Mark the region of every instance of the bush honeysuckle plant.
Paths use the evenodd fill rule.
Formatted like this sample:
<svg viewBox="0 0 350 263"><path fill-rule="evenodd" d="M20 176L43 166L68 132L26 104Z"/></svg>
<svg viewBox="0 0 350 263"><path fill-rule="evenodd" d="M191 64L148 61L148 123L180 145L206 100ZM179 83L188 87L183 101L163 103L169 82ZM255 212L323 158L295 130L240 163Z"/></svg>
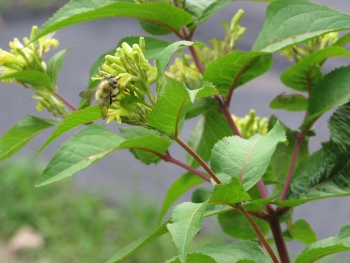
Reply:
<svg viewBox="0 0 350 263"><path fill-rule="evenodd" d="M116 248L116 252L106 263L124 262L138 250L165 233L170 234L178 251L178 255L170 255L167 263L182 262L291 262L286 242L294 238L307 246L295 259L296 263L314 262L327 255L350 250L350 225L344 226L338 235L318 241L310 225L304 220L293 220L292 213L294 207L319 199L350 195L350 65L337 68L325 75L322 71L323 62L332 57L350 58L350 52L342 46L350 42L350 33L338 37L338 32L350 29L350 15L307 0L282 0L268 1L265 22L250 52L236 51L236 43L244 36L245 28L239 24L244 12L238 9L230 24L223 23L226 33L221 40L213 39L207 44L195 41L195 29L214 14L232 1L226 0L124 1L108 0L75 0L64 6L40 28L34 26L28 39L10 41L10 52L0 49L1 80L6 83L16 83L33 90L38 110L45 109L53 114L54 119L43 119L36 116L26 116L7 131L0 140L0 160L5 160L17 152L36 135L45 129L55 127L54 131L37 153L38 154L54 140L75 127L84 127L63 144L36 181L36 186L42 186L73 175L116 150L129 149L139 161L148 164L164 161L183 167L185 171L169 188L160 210L159 228L146 237L142 237L122 248ZM119 16L136 18L147 33L158 37L128 37L120 41L116 48L103 54L91 67L89 85L81 94L82 100L77 108L59 95L56 83L67 49L60 51L45 64L44 55L50 48L58 46L58 41L52 38L53 32L65 27L96 19ZM270 104L270 108L295 112L306 112L298 130L291 130L273 115L269 119L256 117L253 109L245 118L236 117L229 110L234 90L265 73L271 68L274 52L279 52L295 63L280 75L282 83L291 89L291 93L278 95ZM225 244L211 244L189 250L189 244L201 227L203 218L217 216L221 229L238 241ZM336 109L328 122L331 137L313 154L308 153L308 139L316 134L312 127L323 113ZM201 116L187 143L180 138L180 132L188 119ZM193 193L193 200L174 206L170 219L164 219L165 214L182 194L200 185ZM183 163L169 152L172 143L178 143L188 154L187 162ZM128 123L128 128L120 128L120 134L112 133L107 126ZM157 36L174 33L180 40L170 43ZM90 97L94 95L99 105L90 106ZM106 118L106 125L93 123L100 118Z"/></svg>

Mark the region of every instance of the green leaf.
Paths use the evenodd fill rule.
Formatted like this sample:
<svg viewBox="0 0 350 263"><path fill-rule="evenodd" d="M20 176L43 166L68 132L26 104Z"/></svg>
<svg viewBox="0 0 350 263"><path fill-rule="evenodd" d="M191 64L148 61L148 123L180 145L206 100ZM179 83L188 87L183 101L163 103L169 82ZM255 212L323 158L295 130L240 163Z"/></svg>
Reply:
<svg viewBox="0 0 350 263"><path fill-rule="evenodd" d="M343 48L337 46L333 46L325 49L320 50L313 53L304 59L290 67L285 72L281 74L281 79L284 84L289 87L296 90L305 92L313 90L315 85L322 79L322 74L320 69L320 65L328 58L333 57L350 57L350 52Z"/></svg>
<svg viewBox="0 0 350 263"><path fill-rule="evenodd" d="M269 105L271 109L281 109L294 112L307 110L308 104L308 99L302 95L300 94L290 94L288 95L284 94L280 94L271 101Z"/></svg>
<svg viewBox="0 0 350 263"><path fill-rule="evenodd" d="M186 258L186 263L199 263L197 262L204 263L216 263L212 257L199 253L190 253L192 254L188 254ZM181 263L180 259L177 257L166 261L165 263Z"/></svg>
<svg viewBox="0 0 350 263"><path fill-rule="evenodd" d="M219 10L232 1L228 0L209 0L202 1L204 0L186 0L186 3L185 10L190 13L193 17L193 21L189 27L191 29L204 22Z"/></svg>
<svg viewBox="0 0 350 263"><path fill-rule="evenodd" d="M224 116L216 110L210 110L204 114L204 118L200 119L191 134L190 139L188 143L191 148L196 151L196 152L204 161L208 161L211 155L212 150L215 144L224 137L233 135L232 130ZM200 165L198 163L191 155L187 154L187 163L192 167L197 167Z"/></svg>
<svg viewBox="0 0 350 263"><path fill-rule="evenodd" d="M155 62L157 69L157 79L158 79L165 73L166 69L167 66L170 61L170 60L173 55L178 49L187 47L192 46L206 46L206 45L200 42L182 41L178 41L171 44L161 51L157 56Z"/></svg>
<svg viewBox="0 0 350 263"><path fill-rule="evenodd" d="M37 151L36 155L37 155L48 145L57 138L66 132L80 125L88 123L94 120L100 119L101 118L100 107L98 106L94 106L83 109L75 111L71 113L64 119L63 123L56 128L56 129L46 141L42 147Z"/></svg>
<svg viewBox="0 0 350 263"><path fill-rule="evenodd" d="M164 75L160 78L159 83L162 87L163 91L160 97L158 102L152 112L147 115L146 118L148 125L161 131L169 135L174 135L178 125L183 119L190 106L190 104L197 97L211 96L217 93L216 89L211 86L207 86L194 90L190 90L185 87L184 84L177 81Z"/></svg>
<svg viewBox="0 0 350 263"><path fill-rule="evenodd" d="M271 257L268 257L258 244L257 242L244 241L242 242L234 242L230 244L210 244L191 250L187 257L188 262L198 263L203 261L190 261L192 260L191 256L193 255L197 256L201 255L205 255L209 256L215 260L213 261L204 261L202 262L219 263L237 262L242 263L272 263ZM179 259L172 259L171 261L167 261L166 263L180 263ZM206 260L208 258L203 258Z"/></svg>
<svg viewBox="0 0 350 263"><path fill-rule="evenodd" d="M192 195L191 200L194 203L202 203L206 201L211 197L213 190L208 188L202 187L196 188Z"/></svg>
<svg viewBox="0 0 350 263"><path fill-rule="evenodd" d="M271 166L274 176L274 181L279 183L284 184L290 165L292 158L298 133L290 131L286 133L287 138L288 142L288 146L280 142L276 147L276 149L271 159ZM308 150L308 141L305 137L301 144L295 164L294 169L296 169L300 163L306 159L309 155Z"/></svg>
<svg viewBox="0 0 350 263"><path fill-rule="evenodd" d="M335 44L334 42L334 46L343 46L349 43L350 41L350 33L348 33L344 35L337 40Z"/></svg>
<svg viewBox="0 0 350 263"><path fill-rule="evenodd" d="M207 81L212 82L219 91L221 95L227 96L230 89L232 88L236 88L261 75L270 69L272 62L272 55L261 52L248 52L234 51L229 54L221 58L215 60L209 64L203 75L203 79Z"/></svg>
<svg viewBox="0 0 350 263"><path fill-rule="evenodd" d="M47 90L51 91L52 89L50 77L46 74L38 71L32 71L26 70L28 71L23 71L10 74L0 78L0 80L11 79L15 79L20 82L22 83L26 83L36 88L41 89Z"/></svg>
<svg viewBox="0 0 350 263"><path fill-rule="evenodd" d="M132 37L126 37L120 40L116 47L111 50L104 53L93 63L90 69L89 76L89 83L86 89L94 88L98 85L99 81L97 80L92 80L91 77L98 75L100 75L99 70L101 66L105 61L105 55L114 55L116 51L116 48L121 46L121 44L125 42L131 46L139 43L139 36L134 36ZM167 46L169 45L169 42L162 40L150 37L144 37L146 45L144 54L146 59L152 59L161 51ZM80 103L79 108L80 109L84 108L90 105L90 100L82 99Z"/></svg>
<svg viewBox="0 0 350 263"><path fill-rule="evenodd" d="M57 53L48 61L47 68L47 73L51 80L52 86L54 88L56 87L57 79L63 62L66 52L73 48L67 48Z"/></svg>
<svg viewBox="0 0 350 263"><path fill-rule="evenodd" d="M167 224L168 229L178 250L181 262L186 262L186 256L188 247L191 241L195 235L200 229L202 224L203 216L207 206L208 202L196 204L188 202L183 203L175 207L172 214L172 223Z"/></svg>
<svg viewBox="0 0 350 263"><path fill-rule="evenodd" d="M72 175L94 163L116 149L116 148L124 139L106 129L103 125L93 124L76 133L73 137L63 144L59 150L55 154L45 169L36 181L36 187L41 186L63 179Z"/></svg>
<svg viewBox="0 0 350 263"><path fill-rule="evenodd" d="M309 245L317 241L316 233L314 232L308 222L304 219L300 219L293 223L292 228L292 232L287 231L287 230L283 232L283 235L299 241L307 245Z"/></svg>
<svg viewBox="0 0 350 263"><path fill-rule="evenodd" d="M314 200L325 198L350 195L350 181L349 177L350 169L350 142L348 138L350 137L350 104L348 103L340 108L334 113L329 122L329 127L331 136L331 140L323 144L321 149L313 154L298 166L293 173L293 177L287 197L287 200L275 202L284 206L296 206Z"/></svg>
<svg viewBox="0 0 350 263"><path fill-rule="evenodd" d="M215 185L213 193L210 200L210 203L212 203L235 204L241 202L245 200L249 200L251 199L248 193L244 190L243 186L237 177L232 177L231 181L227 184L219 184Z"/></svg>
<svg viewBox="0 0 350 263"><path fill-rule="evenodd" d="M26 115L28 116L23 117L19 122L15 124L4 134L0 140L0 161L4 160L10 157L20 150L24 146L33 138L37 135L42 131L50 127L59 125L61 122L61 120L54 120L56 119L51 120L38 118L34 116Z"/></svg>
<svg viewBox="0 0 350 263"><path fill-rule="evenodd" d="M257 237L256 233L250 224L247 220L246 217L239 212L225 212L227 213L222 213L218 215L219 223L224 232L228 235L238 239L251 240L256 239ZM265 220L255 217L253 217L254 220L263 234L266 235L268 234L270 229L269 224Z"/></svg>
<svg viewBox="0 0 350 263"><path fill-rule="evenodd" d="M34 40L35 40L42 36L62 28L83 22L104 18L115 17L130 17L148 20L162 25L176 32L182 27L192 22L192 16L186 12L170 4L164 3L156 3L138 4L112 0L98 1L75 0L68 3L43 25Z"/></svg>
<svg viewBox="0 0 350 263"><path fill-rule="evenodd" d="M146 149L162 154L169 148L173 141L168 138L170 137L164 136L159 136L154 130L148 129L144 127L139 127L125 128L121 127L120 129L121 133L126 139L131 140L126 144L120 145L120 148L129 148L131 153L133 154L135 158L146 164L156 163L160 161L160 157L149 151L146 151ZM137 148L142 148L142 150L138 150Z"/></svg>
<svg viewBox="0 0 350 263"><path fill-rule="evenodd" d="M271 130L264 136L257 134L247 140L236 136L227 137L218 142L213 149L211 160L211 167L214 172L223 183L230 181L232 177L238 177L241 181L245 189L248 190L258 182L265 172L269 164L272 155L278 142L283 142L287 140L282 126L277 122L273 129Z"/></svg>
<svg viewBox="0 0 350 263"><path fill-rule="evenodd" d="M168 232L168 230L166 226L169 222L170 221L167 221L161 225L158 229L154 231L151 235L147 236L143 236L134 241L125 247L121 249L108 260L104 263L119 263L124 262L129 258L137 251L151 242L164 234Z"/></svg>
<svg viewBox="0 0 350 263"><path fill-rule="evenodd" d="M211 110L217 109L219 108L219 104L217 99L211 98L199 98L194 101L194 102L190 107L187 113L186 114L185 119L188 119L193 118L201 114L203 114Z"/></svg>
<svg viewBox="0 0 350 263"><path fill-rule="evenodd" d="M154 153L162 154L165 153L172 143L173 141L168 138L164 136L162 137L158 135L152 130L142 127L134 127L132 128L121 128L122 133L127 139L118 146L117 149L131 149L131 151L137 159L148 165L148 164L155 163L159 162L160 158Z"/></svg>
<svg viewBox="0 0 350 263"><path fill-rule="evenodd" d="M307 247L296 259L295 263L305 263L314 262L319 259L328 255L333 254L339 252L350 251L350 225L347 225L342 228L340 232L337 236L324 239L316 242Z"/></svg>
<svg viewBox="0 0 350 263"><path fill-rule="evenodd" d="M166 194L162 205L160 211L159 218L158 222L161 222L165 214L169 208L173 205L176 200L189 190L195 186L204 182L206 181L202 178L194 174L188 172L183 175L173 182L172 184L168 189Z"/></svg>
<svg viewBox="0 0 350 263"><path fill-rule="evenodd" d="M278 0L273 2L267 7L266 18L262 30L253 46L252 51L258 51L275 52L285 47L299 43L324 34L330 32L350 29L350 17L349 15L326 6L315 3L305 0L295 0L291 1L287 0Z"/></svg>
<svg viewBox="0 0 350 263"><path fill-rule="evenodd" d="M334 108L346 104L350 99L350 65L345 67L338 68L326 75L324 77L314 88L311 93L309 99L309 116L302 125L302 129L308 126L318 118L324 113Z"/></svg>
<svg viewBox="0 0 350 263"><path fill-rule="evenodd" d="M138 19L139 23L143 30L144 30L148 33L154 35L166 35L172 33L169 29L160 24L148 20L144 20Z"/></svg>

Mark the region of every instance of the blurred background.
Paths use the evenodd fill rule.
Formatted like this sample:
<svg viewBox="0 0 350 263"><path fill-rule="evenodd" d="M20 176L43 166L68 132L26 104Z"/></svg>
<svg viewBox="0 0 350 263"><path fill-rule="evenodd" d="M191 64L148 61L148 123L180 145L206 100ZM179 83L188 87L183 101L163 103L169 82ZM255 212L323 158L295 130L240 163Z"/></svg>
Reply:
<svg viewBox="0 0 350 263"><path fill-rule="evenodd" d="M144 234L150 233L156 226L159 209L168 187L186 171L174 165L162 162L156 165L145 166L139 162L127 151L115 152L72 177L51 185L38 188L33 187L35 179L44 168L61 144L75 133L76 129L59 138L45 149L43 153L34 159L32 157L54 130L45 131L35 138L16 155L0 164L0 263L35 262L103 262L119 249ZM54 35L60 42L58 49L47 54L46 61L58 51L73 46L77 47L67 53L57 84L60 94L76 107L80 103L79 92L84 90L89 80L89 69L93 62L103 53L114 48L121 38L132 35L147 36L136 20L127 18L116 18L89 22L62 29ZM304 115L272 110L268 106L270 101L279 94L293 92L281 83L279 75L290 66L291 62L275 53L273 68L269 72L239 88L234 94L231 106L231 112L240 117L247 115L251 109L255 109L257 116L268 117L273 114L291 128L297 129L302 121ZM40 26L68 1L60 0L0 0L0 49L9 50L8 44L14 37L21 39L29 35L33 25ZM265 15L266 3L242 1L234 1L197 28L193 39L208 43L211 38L223 38L225 32L220 21L229 22L238 9L244 9L245 13L240 25L247 28L244 38L238 42L237 49L245 51L250 50L262 27ZM294 219L304 218L308 220L320 239L338 234L342 225L350 224L350 197L326 199L306 204L296 208L293 215ZM18 85L11 84L5 85L0 82L0 136L25 115L33 115L43 118L51 118L50 114L44 111L38 113L35 108L36 102L31 100L32 92ZM139 252L130 262L163 262L176 252L167 235ZM216 219L206 219L205 228L194 240L193 247L210 242L224 242L231 239L222 233ZM315 125L317 136L310 139L310 153L320 148L320 143L329 139L327 122L332 113L327 113ZM327 5L350 14L350 4L344 4L345 0L313 0L319 3ZM323 66L326 73L336 67L350 63L344 59L331 59ZM170 149L171 155L185 162L186 153L174 144ZM192 119L183 130L181 135L182 139L187 140L193 127L198 119ZM291 248L290 253L293 258L305 247L301 243L293 242L288 244ZM116 132L120 126L113 122L108 128ZM176 36L169 35L162 38L171 41L177 41ZM23 242L34 244L33 248L23 249ZM190 192L178 202L189 200ZM343 259L350 257L343 255Z"/></svg>

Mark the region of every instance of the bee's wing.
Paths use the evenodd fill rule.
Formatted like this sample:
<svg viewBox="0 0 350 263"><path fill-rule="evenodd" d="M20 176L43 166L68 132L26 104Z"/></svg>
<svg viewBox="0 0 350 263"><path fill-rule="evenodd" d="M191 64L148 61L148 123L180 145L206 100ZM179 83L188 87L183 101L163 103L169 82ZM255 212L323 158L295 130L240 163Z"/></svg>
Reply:
<svg viewBox="0 0 350 263"><path fill-rule="evenodd" d="M89 99L89 100L93 98L96 92L96 88L94 89L88 89L83 91L79 93L79 96L84 99Z"/></svg>
<svg viewBox="0 0 350 263"><path fill-rule="evenodd" d="M110 106L110 101L108 97L107 99L106 99L101 103L100 101L99 104L101 107L101 115L103 119L105 119L107 115L109 106Z"/></svg>

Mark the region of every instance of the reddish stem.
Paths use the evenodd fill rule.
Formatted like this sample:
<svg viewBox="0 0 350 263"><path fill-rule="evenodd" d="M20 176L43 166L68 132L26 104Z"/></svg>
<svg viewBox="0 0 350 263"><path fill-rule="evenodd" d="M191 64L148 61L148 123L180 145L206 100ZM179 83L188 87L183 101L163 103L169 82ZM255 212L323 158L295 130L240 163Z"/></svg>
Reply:
<svg viewBox="0 0 350 263"><path fill-rule="evenodd" d="M290 261L287 248L284 240L283 235L280 224L279 219L280 218L275 215L271 217L270 216L269 221L270 227L274 238L278 253L280 257L282 263L290 263Z"/></svg>
<svg viewBox="0 0 350 263"><path fill-rule="evenodd" d="M235 123L234 120L233 120L231 115L227 108L223 105L221 109L230 126L234 133L236 135L242 138L242 136Z"/></svg>
<svg viewBox="0 0 350 263"><path fill-rule="evenodd" d="M199 176L205 180L209 182L210 182L210 178L206 175L190 166L178 160L173 158L166 154L163 154L161 158L165 161L173 163L195 174Z"/></svg>
<svg viewBox="0 0 350 263"><path fill-rule="evenodd" d="M307 131L301 131L298 135L296 139L296 142L294 148L290 165L288 171L287 175L282 192L280 198L282 200L284 200L286 197L290 184L292 177L293 172L296 161L300 148L303 139L304 139L306 132Z"/></svg>
<svg viewBox="0 0 350 263"><path fill-rule="evenodd" d="M256 223L251 216L244 208L241 204L236 204L237 209L241 210L240 211L247 219L257 235L260 241L269 254L272 259L274 263L279 263L279 261L276 256L271 247L265 238L263 234ZM281 261L284 263L287 263L285 262Z"/></svg>
<svg viewBox="0 0 350 263"><path fill-rule="evenodd" d="M190 147L178 137L176 137L175 140L178 144L184 148L190 155L194 157L194 159L198 161L198 162L206 171L217 184L221 184L221 182L217 177L215 174L199 155Z"/></svg>
<svg viewBox="0 0 350 263"><path fill-rule="evenodd" d="M56 97L60 99L63 103L73 111L74 111L77 109L73 106L66 100L57 92L54 93Z"/></svg>

